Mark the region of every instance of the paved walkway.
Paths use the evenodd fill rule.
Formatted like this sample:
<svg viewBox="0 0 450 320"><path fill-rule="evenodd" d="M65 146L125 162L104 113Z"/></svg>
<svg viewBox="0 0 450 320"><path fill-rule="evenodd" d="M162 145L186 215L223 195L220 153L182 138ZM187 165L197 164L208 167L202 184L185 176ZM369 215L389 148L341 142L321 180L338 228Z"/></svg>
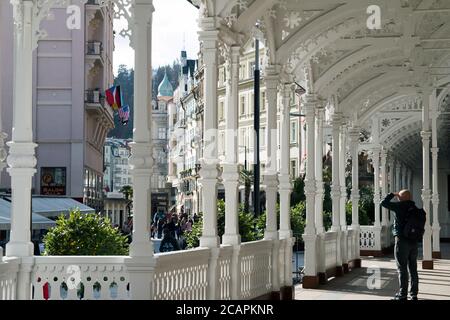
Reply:
<svg viewBox="0 0 450 320"><path fill-rule="evenodd" d="M342 277L331 279L326 285L322 285L317 289L303 289L301 284L295 287L295 299L300 300L390 300L398 289L398 279L395 261L393 256L380 258L366 257L362 259L362 268L354 270ZM423 270L421 267L421 261L418 261L419 275L419 300L450 300L450 244L442 244L442 259L434 260L434 270ZM374 280L379 273L378 281Z"/></svg>

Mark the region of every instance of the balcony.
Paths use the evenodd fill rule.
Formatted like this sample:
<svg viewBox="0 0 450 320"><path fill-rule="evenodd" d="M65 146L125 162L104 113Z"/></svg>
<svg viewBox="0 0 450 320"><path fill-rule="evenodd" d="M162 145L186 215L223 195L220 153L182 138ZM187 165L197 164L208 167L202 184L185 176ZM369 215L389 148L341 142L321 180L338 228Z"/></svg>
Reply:
<svg viewBox="0 0 450 320"><path fill-rule="evenodd" d="M102 42L98 41L90 41L86 43L86 54L89 55L101 55L103 51L103 49Z"/></svg>
<svg viewBox="0 0 450 320"><path fill-rule="evenodd" d="M85 91L85 106L86 110L99 115L107 115L108 119L109 117L111 121L112 124L113 122L113 112L111 108L105 106L105 99L103 95L101 93L100 89L90 89Z"/></svg>
<svg viewBox="0 0 450 320"><path fill-rule="evenodd" d="M86 62L90 64L92 69L97 61L101 63L102 67L103 65L103 60L104 62L103 53L103 47L102 42L98 41L90 41L86 42L86 52L85 50L86 56Z"/></svg>

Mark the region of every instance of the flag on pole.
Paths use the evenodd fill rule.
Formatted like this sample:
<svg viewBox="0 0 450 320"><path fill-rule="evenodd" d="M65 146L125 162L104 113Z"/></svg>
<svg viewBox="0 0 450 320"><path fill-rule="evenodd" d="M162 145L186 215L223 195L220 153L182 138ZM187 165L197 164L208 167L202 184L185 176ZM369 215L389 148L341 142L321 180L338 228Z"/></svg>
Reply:
<svg viewBox="0 0 450 320"><path fill-rule="evenodd" d="M112 86L112 87L105 91L106 100L113 110L115 111L119 110L122 106L122 98L120 86Z"/></svg>
<svg viewBox="0 0 450 320"><path fill-rule="evenodd" d="M128 123L130 114L130 110L128 105L125 105L119 109L119 117L123 125L126 125Z"/></svg>

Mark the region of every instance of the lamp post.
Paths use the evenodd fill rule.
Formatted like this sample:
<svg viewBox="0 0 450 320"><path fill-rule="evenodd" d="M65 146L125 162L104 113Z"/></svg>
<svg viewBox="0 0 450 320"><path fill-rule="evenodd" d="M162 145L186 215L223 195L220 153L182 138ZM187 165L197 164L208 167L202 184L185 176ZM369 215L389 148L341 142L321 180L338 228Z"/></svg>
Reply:
<svg viewBox="0 0 450 320"><path fill-rule="evenodd" d="M239 148L244 148L244 168L247 172L247 146L245 145L243 146L239 146Z"/></svg>
<svg viewBox="0 0 450 320"><path fill-rule="evenodd" d="M259 133L260 125L260 76L259 53L259 41L258 37L255 37L255 59L254 82L254 133L255 137L254 156L254 215L259 217L260 213L260 153L259 155L260 139Z"/></svg>

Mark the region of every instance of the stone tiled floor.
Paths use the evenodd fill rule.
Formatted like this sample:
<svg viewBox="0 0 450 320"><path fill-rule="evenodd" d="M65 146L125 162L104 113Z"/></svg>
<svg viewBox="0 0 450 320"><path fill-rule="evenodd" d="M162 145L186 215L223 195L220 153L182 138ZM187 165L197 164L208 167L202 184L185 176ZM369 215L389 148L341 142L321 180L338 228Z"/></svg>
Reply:
<svg viewBox="0 0 450 320"><path fill-rule="evenodd" d="M362 268L354 270L342 277L331 279L326 285L322 285L317 289L303 289L301 285L295 286L295 299L302 300L390 300L398 288L398 281L395 261L393 256L380 258L366 257L362 259ZM419 300L450 300L450 244L442 244L442 259L434 260L434 270L423 270L421 267L421 261L418 261L419 275ZM376 276L378 271L380 276L379 285L373 280Z"/></svg>

